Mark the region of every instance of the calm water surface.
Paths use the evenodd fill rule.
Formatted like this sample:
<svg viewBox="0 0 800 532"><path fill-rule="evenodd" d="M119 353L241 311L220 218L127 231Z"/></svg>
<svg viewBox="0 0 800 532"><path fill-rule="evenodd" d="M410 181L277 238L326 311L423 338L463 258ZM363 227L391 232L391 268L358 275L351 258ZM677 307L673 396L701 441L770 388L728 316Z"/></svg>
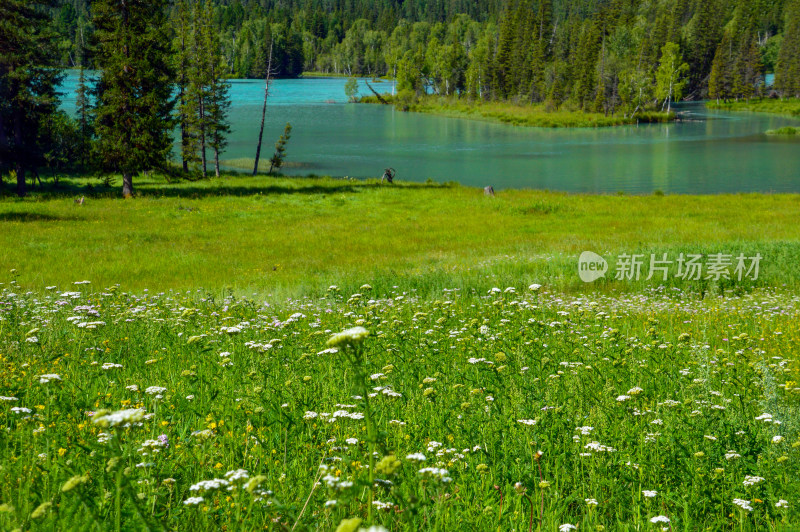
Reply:
<svg viewBox="0 0 800 532"><path fill-rule="evenodd" d="M475 121L399 112L388 106L346 104L343 78L316 79L277 80L272 85L264 137L267 159L286 122L293 124L292 139L288 142L286 175L310 174L363 177L380 177L385 166L396 168L398 179L413 181L458 181L465 185L501 188L529 188L598 193L650 193L658 189L668 193L779 192L800 192L800 142L766 137L764 131L788 125L800 126L800 121L784 117L757 114L708 111L700 104L681 105L689 120L677 123L594 129L555 129L525 128ZM263 99L263 81L234 80L231 87L232 106L230 116L232 131L224 160L253 158ZM77 76L71 73L64 82L64 106L73 110ZM391 90L390 81L373 85L381 92ZM361 81L361 94L370 93Z"/></svg>

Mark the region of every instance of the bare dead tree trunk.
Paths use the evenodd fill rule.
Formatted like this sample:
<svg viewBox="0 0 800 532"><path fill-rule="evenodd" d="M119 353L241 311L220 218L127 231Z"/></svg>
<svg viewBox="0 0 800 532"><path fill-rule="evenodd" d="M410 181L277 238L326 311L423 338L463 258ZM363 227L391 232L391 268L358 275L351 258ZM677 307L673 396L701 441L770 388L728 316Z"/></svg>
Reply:
<svg viewBox="0 0 800 532"><path fill-rule="evenodd" d="M181 142L182 168L184 174L188 174L189 170L188 163L186 156L186 147L188 140L188 134L187 130L186 117L183 113L185 108L185 89L181 84L179 97L181 112L181 121L180 125L181 133Z"/></svg>
<svg viewBox="0 0 800 532"><path fill-rule="evenodd" d="M180 110L181 148L183 173L187 175L189 171L188 162L186 156L186 148L188 141L187 120L188 118L185 113L186 107L186 76L185 71L188 65L180 64L180 90L179 94ZM181 27L181 60L185 62L186 56L185 28ZM183 17L188 16L184 12Z"/></svg>
<svg viewBox="0 0 800 532"><path fill-rule="evenodd" d="M219 151L217 143L215 143L214 150L214 155L215 171L216 179L220 177Z"/></svg>
<svg viewBox="0 0 800 532"><path fill-rule="evenodd" d="M123 197L127 199L133 197L133 192L132 175L130 171L123 171Z"/></svg>
<svg viewBox="0 0 800 532"><path fill-rule="evenodd" d="M7 136L5 132L5 125L3 119L2 114L0 114L0 154L7 153L8 147L8 140ZM3 177L0 171L0 187L4 186L3 185Z"/></svg>
<svg viewBox="0 0 800 532"><path fill-rule="evenodd" d="M14 131L15 146L18 149L24 145L23 140L22 125L23 119L22 112L17 104L13 113L14 125L13 123ZM22 161L18 160L16 164L17 182L17 194L20 198L26 196L25 166Z"/></svg>
<svg viewBox="0 0 800 532"><path fill-rule="evenodd" d="M377 98L382 104L388 104L388 102L368 83L370 82L365 81L365 82L367 86L370 90Z"/></svg>
<svg viewBox="0 0 800 532"><path fill-rule="evenodd" d="M261 122L257 145L253 173L254 177L257 174L260 156L263 134L269 89L271 72L272 50L272 40L270 44L267 69L265 79L265 91L264 102L262 112Z"/></svg>
<svg viewBox="0 0 800 532"><path fill-rule="evenodd" d="M26 187L25 172L25 168L19 161L16 165L17 187L17 194L20 198L26 196Z"/></svg>
<svg viewBox="0 0 800 532"><path fill-rule="evenodd" d="M603 104L604 112L605 116L608 116L608 107L605 96L606 96L605 77L605 26L603 35L601 57L600 82L599 90L603 91L602 99L603 97Z"/></svg>
<svg viewBox="0 0 800 532"><path fill-rule="evenodd" d="M207 177L207 166L206 143L206 135L205 112L205 100L202 94L199 98L199 110L201 145L202 173L204 179Z"/></svg>

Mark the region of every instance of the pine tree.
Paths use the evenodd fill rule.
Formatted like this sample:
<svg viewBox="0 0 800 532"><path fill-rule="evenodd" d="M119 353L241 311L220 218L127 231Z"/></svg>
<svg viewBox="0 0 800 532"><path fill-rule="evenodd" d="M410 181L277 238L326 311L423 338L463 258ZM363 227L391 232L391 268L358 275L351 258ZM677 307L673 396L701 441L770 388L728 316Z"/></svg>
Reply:
<svg viewBox="0 0 800 532"><path fill-rule="evenodd" d="M52 67L57 63L52 43L55 41L49 29L49 19L44 8L54 7L54 2L47 0L0 0L0 20L2 24L0 34L0 171L13 170L16 174L18 196L26 196L26 178L28 170L38 176L37 168L43 161L43 154L47 149L44 143L47 132L47 121L56 114L58 101L56 88L61 78L60 70Z"/></svg>
<svg viewBox="0 0 800 532"><path fill-rule="evenodd" d="M549 91L546 107L557 111L566 98L566 83L568 68L564 63L557 59L552 65L552 72L551 76L552 80Z"/></svg>
<svg viewBox="0 0 800 532"><path fill-rule="evenodd" d="M547 96L545 73L553 36L552 15L552 0L539 0L535 17L533 30L534 38L528 54L528 60L530 72L529 79L529 86L530 102L543 102Z"/></svg>
<svg viewBox="0 0 800 532"><path fill-rule="evenodd" d="M552 0L539 0L538 5L538 9L536 18L537 26L537 41L541 44L541 48L544 53L543 55L546 57L550 48L553 30L553 11Z"/></svg>
<svg viewBox="0 0 800 532"><path fill-rule="evenodd" d="M776 73L775 86L783 97L800 97L800 0L791 0L786 3L785 10L786 20L783 39L776 65Z"/></svg>
<svg viewBox="0 0 800 532"><path fill-rule="evenodd" d="M691 26L691 32L689 36L690 51L688 55L689 59L690 71L689 90L702 95L708 89L708 79L722 31L723 16L725 0L699 0L696 4L696 13Z"/></svg>
<svg viewBox="0 0 800 532"><path fill-rule="evenodd" d="M176 4L175 27L176 37L173 44L174 52L174 68L176 75L176 82L178 93L177 106L181 140L181 152L182 166L184 174L189 173L189 166L197 161L197 139L190 133L190 116L194 111L194 102L190 102L187 96L189 81L189 72L192 62L192 55L190 51L192 12L188 4L188 0L178 0Z"/></svg>
<svg viewBox="0 0 800 532"><path fill-rule="evenodd" d="M497 49L492 63L491 90L493 99L506 99L511 91L512 79L512 66L514 50L513 48L515 33L514 18L509 7L505 13L500 25Z"/></svg>
<svg viewBox="0 0 800 532"><path fill-rule="evenodd" d="M732 39L729 32L725 32L722 41L716 51L709 78L708 88L710 97L718 100L721 99L725 101L732 97L733 93L733 84L732 86L734 56Z"/></svg>
<svg viewBox="0 0 800 532"><path fill-rule="evenodd" d="M270 168L268 173L272 175L273 169L278 170L282 167L285 156L286 146L291 135L292 127L290 123L287 123L285 127L284 132L276 143L275 148L275 152L270 160Z"/></svg>
<svg viewBox="0 0 800 532"><path fill-rule="evenodd" d="M514 53L511 63L511 91L513 96L517 95L530 97L530 93L532 77L532 66L529 56L535 41L536 21L534 11L530 0L519 0L518 6L514 16L515 20L515 38L513 46Z"/></svg>
<svg viewBox="0 0 800 532"><path fill-rule="evenodd" d="M200 169L203 178L207 177L207 153L209 130L208 110L210 82L210 62L205 37L208 31L207 26L211 22L205 18L203 7L199 1L194 4L191 22L191 27L189 45L189 55L191 63L188 70L186 96L188 102L187 124L190 134L196 138Z"/></svg>
<svg viewBox="0 0 800 532"><path fill-rule="evenodd" d="M732 82L734 95L738 98L740 97L749 99L754 95L757 88L761 83L762 66L756 30L757 26L757 16L753 2L749 0L740 0L734 13L733 25L735 33L736 51L732 72L733 78Z"/></svg>
<svg viewBox="0 0 800 532"><path fill-rule="evenodd" d="M689 4L689 0L674 0L669 16L667 35L667 42L681 43L681 30L686 21L684 19L688 10Z"/></svg>
<svg viewBox="0 0 800 532"><path fill-rule="evenodd" d="M587 21L583 27L578 47L575 53L573 68L574 75L573 98L577 102L581 109L585 109L587 103L592 100L592 94L597 86L597 71L596 66L599 52L598 31L593 21Z"/></svg>
<svg viewBox="0 0 800 532"><path fill-rule="evenodd" d="M739 51L734 68L736 77L735 80L734 91L737 97L748 99L753 97L761 84L763 67L756 37L753 33L742 36L739 45Z"/></svg>
<svg viewBox="0 0 800 532"><path fill-rule="evenodd" d="M167 164L172 146L173 73L170 64L169 36L165 12L166 0L141 0L134 2L123 0L98 0L93 3L96 47L94 53L95 65L102 71L94 90L96 98L94 113L98 149L102 165L107 169L121 172L123 179L122 193L125 198L133 195L133 175L138 172L163 167Z"/></svg>
<svg viewBox="0 0 800 532"><path fill-rule="evenodd" d="M204 47L208 69L208 83L206 113L209 146L214 153L215 176L220 178L220 164L219 155L227 147L227 135L230 131L230 126L228 120L228 112L231 104L229 96L229 84L224 78L225 65L218 33L214 27L209 22L204 35ZM213 5L211 0L206 0L205 12L204 16L208 21L213 20Z"/></svg>
<svg viewBox="0 0 800 532"><path fill-rule="evenodd" d="M541 41L537 41L532 44L529 56L530 73L529 84L529 94L531 102L540 102L544 100L546 96L546 92L545 71L546 67L545 56L545 50L546 44Z"/></svg>

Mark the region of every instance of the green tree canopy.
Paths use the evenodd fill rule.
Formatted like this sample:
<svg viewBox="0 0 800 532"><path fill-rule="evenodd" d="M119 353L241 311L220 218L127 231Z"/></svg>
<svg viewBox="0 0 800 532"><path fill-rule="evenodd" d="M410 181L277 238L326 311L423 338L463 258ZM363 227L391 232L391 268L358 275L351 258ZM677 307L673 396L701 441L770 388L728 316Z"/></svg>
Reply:
<svg viewBox="0 0 800 532"><path fill-rule="evenodd" d="M97 0L93 5L95 32L94 63L100 70L100 76L94 88L96 106L94 110L98 152L101 163L108 170L121 172L123 179L123 196L128 197L133 194L133 174L162 167L167 163L172 147L173 72L170 63L170 42L165 11L167 0L142 0L135 2L123 0Z"/></svg>

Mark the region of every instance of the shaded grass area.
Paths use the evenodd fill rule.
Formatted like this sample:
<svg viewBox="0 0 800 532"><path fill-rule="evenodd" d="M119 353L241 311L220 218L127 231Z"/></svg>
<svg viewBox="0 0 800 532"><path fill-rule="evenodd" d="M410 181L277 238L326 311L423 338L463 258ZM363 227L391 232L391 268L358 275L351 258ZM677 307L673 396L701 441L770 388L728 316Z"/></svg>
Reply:
<svg viewBox="0 0 800 532"><path fill-rule="evenodd" d="M768 135L779 136L796 136L800 135L800 128L794 127L787 127L789 126L773 130L769 130L765 133Z"/></svg>
<svg viewBox="0 0 800 532"><path fill-rule="evenodd" d="M221 179L169 184L157 177L137 179L137 198L127 201L116 199L118 188L92 187L86 179L65 180L59 189L36 191L24 200L0 198L0 281L7 281L8 271L16 268L16 280L27 290L54 284L65 290L72 282L86 279L101 287L119 283L127 290L205 289L244 292L281 297L322 294L331 284L354 290L366 282L385 292L395 286L433 297L446 288L475 290L537 282L562 290L629 290L662 284L658 281L614 281L614 257L621 253L661 254L698 253L760 254L764 257L757 282L684 281L670 276L665 285L711 292L730 288L747 289L754 285L797 285L800 278L800 195L640 196L587 196L528 190L499 191L495 197L485 197L481 190L468 187L405 183L388 186L376 180L361 181L325 178L226 177ZM577 275L577 257L588 249L606 257L612 270L606 278L585 286ZM83 206L72 200L86 195Z"/></svg>
<svg viewBox="0 0 800 532"><path fill-rule="evenodd" d="M736 111L759 112L777 114L800 117L800 99L789 99L768 99L752 100L732 101L728 102L710 101L706 102L707 108L729 111Z"/></svg>
<svg viewBox="0 0 800 532"><path fill-rule="evenodd" d="M460 98L450 98L435 96L428 96L408 105L408 111L452 117L473 119L504 123L519 126L556 128L565 127L604 127L656 122L667 122L676 118L674 113L643 112L638 114L633 118L626 117L621 114L607 115L599 113L565 110L548 111L543 104L516 104L508 102L497 102L473 101ZM375 95L361 98L360 103L380 103ZM390 95L381 95L388 103L399 103Z"/></svg>

